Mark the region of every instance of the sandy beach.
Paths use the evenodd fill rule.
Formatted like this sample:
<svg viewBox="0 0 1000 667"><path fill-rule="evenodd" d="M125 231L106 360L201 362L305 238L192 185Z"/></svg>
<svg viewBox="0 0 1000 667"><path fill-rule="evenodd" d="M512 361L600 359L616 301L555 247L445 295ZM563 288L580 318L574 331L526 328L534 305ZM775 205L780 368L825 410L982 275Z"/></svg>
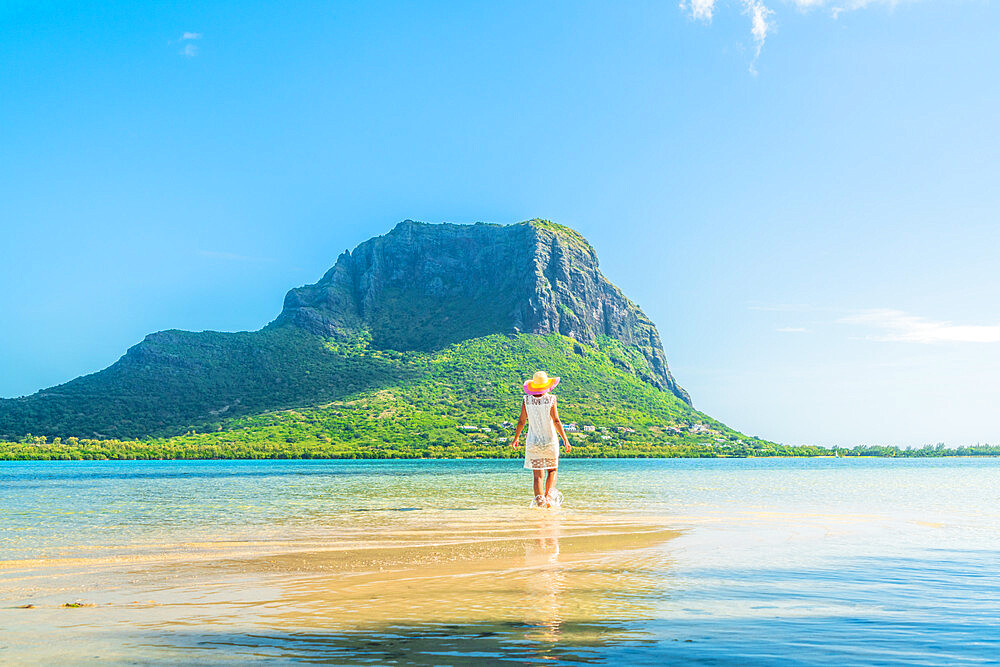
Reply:
<svg viewBox="0 0 1000 667"><path fill-rule="evenodd" d="M679 532L658 527L657 522L595 521L557 512L524 509L517 521L442 522L441 527L415 526L373 534L342 536L335 544L312 541L161 544L126 555L110 553L91 556L0 562L0 572L6 588L22 598L5 600L4 625L9 631L3 642L5 655L40 663L80 659L79 645L95 646L94 660L128 661L138 657L132 642L146 645L150 657L183 661L195 644L231 641L242 634L249 642L256 632L335 634L342 640L345 660L373 637L408 627L422 636L428 627L483 628L494 626L528 626L536 638L557 643L567 625L573 642L585 641L587 625L612 618L630 621L642 610L605 593L612 590L642 591L641 569L656 559L651 549L677 536ZM477 630L477 640L490 639L490 630ZM145 635L171 637L159 644ZM213 654L212 661L228 659L224 652ZM58 642L38 641L42 636L59 637Z"/></svg>
<svg viewBox="0 0 1000 667"><path fill-rule="evenodd" d="M3 468L3 558L0 562L0 660L18 663L243 663L264 660L349 664L608 663L654 663L662 660L823 664L833 655L850 664L976 663L997 647L997 579L988 573L1000 546L995 514L970 509L1000 473L993 462L778 461L635 461L567 462L563 487L568 502L558 512L526 508L523 476L503 461L405 462L177 462L117 464L30 464ZM476 482L461 494L444 494L465 478ZM353 491L368 483L381 492L360 498ZM941 481L952 485L950 497L931 493ZM74 484L73 502L60 490Z"/></svg>

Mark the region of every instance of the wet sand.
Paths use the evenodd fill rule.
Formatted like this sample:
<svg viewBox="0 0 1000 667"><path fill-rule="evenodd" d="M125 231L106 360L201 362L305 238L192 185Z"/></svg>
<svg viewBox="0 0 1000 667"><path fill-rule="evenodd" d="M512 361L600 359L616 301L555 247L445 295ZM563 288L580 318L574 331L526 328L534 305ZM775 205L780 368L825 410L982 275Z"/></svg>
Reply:
<svg viewBox="0 0 1000 667"><path fill-rule="evenodd" d="M289 650L303 660L314 651L340 662L391 660L394 650L431 660L433 645L467 636L461 651L450 662L499 657L500 644L510 642L512 631L542 653L561 644L560 651L629 634L608 629L643 615L642 593L655 583L643 578L643 567L662 566L663 553L655 548L678 535L656 522L575 516L563 511L527 510L485 521L468 515L423 517L408 513L399 526L318 541L245 542L155 545L124 555L112 547L92 556L0 562L0 578L6 590L0 615L5 632L3 656L20 662L93 661L242 661ZM42 637L59 637L59 642L41 641ZM469 655L471 644L485 645Z"/></svg>

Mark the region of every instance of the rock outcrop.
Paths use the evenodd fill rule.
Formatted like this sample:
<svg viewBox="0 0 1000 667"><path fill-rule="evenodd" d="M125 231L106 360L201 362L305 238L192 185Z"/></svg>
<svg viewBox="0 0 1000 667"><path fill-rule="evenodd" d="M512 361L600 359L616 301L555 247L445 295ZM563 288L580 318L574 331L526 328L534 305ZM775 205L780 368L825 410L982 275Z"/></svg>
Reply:
<svg viewBox="0 0 1000 667"><path fill-rule="evenodd" d="M22 398L0 399L0 439L26 436L124 438L177 435L192 429L221 429L223 420L327 403L391 388L400 392L433 376L430 359L453 343L499 334L492 347L463 363L478 387L491 386L489 401L499 404L514 397L529 361L508 363L507 351L516 350L517 360L538 353L547 370L565 374L587 359L597 374L631 392L637 378L650 386L663 415L690 412L690 399L670 374L657 330L639 308L601 274L595 252L583 237L562 225L536 220L512 225L433 225L408 221L344 254L319 282L289 291L280 315L264 329L249 332L163 331L149 335L108 368ZM593 394L576 398L605 411L626 398ZM531 340L527 334L561 334L577 341Z"/></svg>
<svg viewBox="0 0 1000 667"><path fill-rule="evenodd" d="M637 350L648 363L648 371L635 369L646 381L691 403L687 392L676 383L669 370L658 332L647 316L600 272L596 252L580 234L566 227L539 219L507 226L479 223L474 225L428 224L405 220L390 232L362 243L352 252L344 254L319 282L289 291L282 312L270 327L296 326L323 336L352 335L360 331L370 332L375 347L399 350L434 350L462 340L498 333L561 334L592 345L602 336L615 339Z"/></svg>

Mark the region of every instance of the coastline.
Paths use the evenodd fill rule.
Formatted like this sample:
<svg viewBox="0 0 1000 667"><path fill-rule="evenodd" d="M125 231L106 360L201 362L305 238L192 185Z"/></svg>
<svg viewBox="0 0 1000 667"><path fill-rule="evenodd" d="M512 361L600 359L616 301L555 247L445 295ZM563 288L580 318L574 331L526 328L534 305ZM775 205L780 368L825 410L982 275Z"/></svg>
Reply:
<svg viewBox="0 0 1000 667"><path fill-rule="evenodd" d="M437 456L426 456L419 453L394 450L340 451L325 449L308 450L296 456L278 449L250 448L229 455L205 448L190 448L165 456L163 447L141 443L118 443L112 440L110 446L97 446L75 451L55 445L0 442L0 463L23 461L155 461L260 460L399 460L445 461L456 460L514 460L522 458L522 452L509 453L489 451ZM779 446L772 450L741 454L710 448L697 451L664 451L658 447L648 451L622 451L618 448L611 450L562 453L560 458L585 460L594 459L624 460L635 459L791 459L924 458L992 458L1000 456L1000 446L978 445L951 449L926 446L918 449L860 446L849 449L828 450L812 446L806 447ZM118 444L128 444L128 448L120 449Z"/></svg>

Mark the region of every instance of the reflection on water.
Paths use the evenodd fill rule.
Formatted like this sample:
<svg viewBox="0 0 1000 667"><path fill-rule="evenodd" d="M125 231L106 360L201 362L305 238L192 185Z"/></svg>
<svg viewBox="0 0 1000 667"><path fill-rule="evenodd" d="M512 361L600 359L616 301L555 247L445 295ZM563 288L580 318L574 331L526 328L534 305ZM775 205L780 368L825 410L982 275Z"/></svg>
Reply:
<svg viewBox="0 0 1000 667"><path fill-rule="evenodd" d="M547 512L539 519L537 538L525 545L525 565L530 569L526 581L526 619L539 631L529 637L538 641L556 642L559 638L561 625L564 620L560 604L560 594L565 590L566 584L565 574L559 566L559 518Z"/></svg>
<svg viewBox="0 0 1000 667"><path fill-rule="evenodd" d="M154 647L179 656L194 654L195 650L218 649L235 662L262 658L308 662L333 662L337 664L384 664L388 663L473 665L498 663L531 664L551 662L569 664L594 664L608 661L608 648L654 649L654 639L632 637L628 624L606 620L599 623L566 623L559 641L537 638L537 627L527 623L515 623L388 626L378 631L345 633L173 635L168 638L169 643Z"/></svg>
<svg viewBox="0 0 1000 667"><path fill-rule="evenodd" d="M1000 462L996 461L566 461L560 476L567 503L558 512L525 508L530 481L507 462L187 462L0 465L0 662L251 662L265 659L346 664L608 663L797 664L986 664L1000 656Z"/></svg>
<svg viewBox="0 0 1000 667"><path fill-rule="evenodd" d="M569 527L561 514L539 511L515 531L471 544L405 549L391 556L377 551L351 556L352 571L345 574L338 559L331 565L338 573L285 579L271 612L257 611L267 627L299 627L301 632L199 633L165 633L144 645L169 655L188 656L209 648L223 649L230 660L267 658L352 664L402 662L421 664L480 664L487 662L535 663L539 661L577 664L599 662L604 648L654 642L628 623L648 616L652 608L620 597L622 587L634 594L645 587L636 570L641 562L663 560L646 552L675 534L640 526L588 527L583 533L578 522ZM289 555L301 567L324 572L331 566L330 554ZM638 557L629 561L631 571L623 570L618 558L608 556L608 549L634 551Z"/></svg>

